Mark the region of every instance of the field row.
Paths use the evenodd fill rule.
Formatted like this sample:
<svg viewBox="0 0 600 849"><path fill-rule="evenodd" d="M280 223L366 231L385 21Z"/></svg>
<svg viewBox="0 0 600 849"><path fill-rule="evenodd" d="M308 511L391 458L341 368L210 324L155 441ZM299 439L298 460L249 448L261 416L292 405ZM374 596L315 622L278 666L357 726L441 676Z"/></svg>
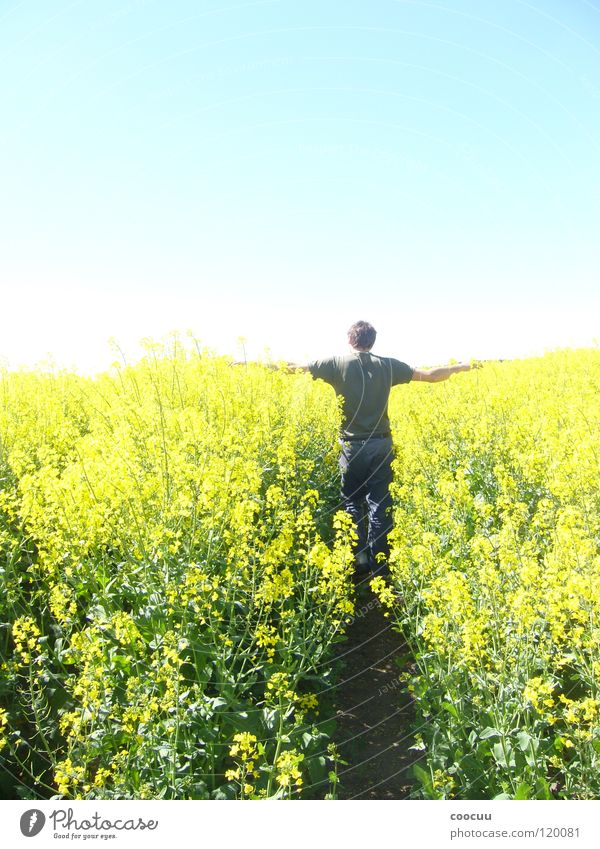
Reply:
<svg viewBox="0 0 600 849"><path fill-rule="evenodd" d="M394 487L395 517L392 570L401 599L380 593L412 649L415 665L405 677L419 715L417 745L423 756L416 770L427 798L597 798L600 791L600 654L600 350L552 352L539 359L499 363L431 388L420 396L398 393L394 399L394 427L398 437Z"/></svg>
<svg viewBox="0 0 600 849"><path fill-rule="evenodd" d="M325 388L258 367L232 368L225 360L205 355L150 350L141 365L119 368L93 381L67 374L15 373L1 377L0 544L2 559L0 606L2 669L0 727L4 766L2 796L59 794L66 798L276 798L302 794L323 798L328 790L330 724L319 716L319 692L329 688L331 645L340 640L353 609L351 532L346 515L335 511L336 407Z"/></svg>
<svg viewBox="0 0 600 849"><path fill-rule="evenodd" d="M291 375L257 366L232 367L225 359L175 348L149 350L143 362L90 379L64 373L20 372L0 375L0 747L2 796L85 798L321 798L334 793L336 752L330 745L332 657L354 612L353 530L338 501L338 409L331 388L305 374ZM600 351L558 351L537 359L493 364L437 385L411 384L393 389L390 406L396 454L390 583L376 578L371 585L411 648L400 678L413 696L417 716L415 773L427 798L590 798L599 796L600 495L598 486Z"/></svg>

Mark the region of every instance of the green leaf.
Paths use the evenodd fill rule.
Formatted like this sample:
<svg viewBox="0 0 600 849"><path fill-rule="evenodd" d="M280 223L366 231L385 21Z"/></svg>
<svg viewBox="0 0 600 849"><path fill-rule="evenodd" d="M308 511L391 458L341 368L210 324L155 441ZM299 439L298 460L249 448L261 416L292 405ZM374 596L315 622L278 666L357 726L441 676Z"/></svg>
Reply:
<svg viewBox="0 0 600 849"><path fill-rule="evenodd" d="M421 782L426 794L430 798L435 798L436 795L433 786L430 773L418 764L413 764L413 771L416 778Z"/></svg>
<svg viewBox="0 0 600 849"><path fill-rule="evenodd" d="M504 744L500 743L496 743L492 748L493 755L498 764L506 769L515 766L515 758L513 749L506 741Z"/></svg>
<svg viewBox="0 0 600 849"><path fill-rule="evenodd" d="M455 706L449 702L443 702L441 707L457 719L460 719L459 714Z"/></svg>
<svg viewBox="0 0 600 849"><path fill-rule="evenodd" d="M278 710L274 708L269 708L265 707L262 711L262 717L265 728L270 732L274 732L277 724Z"/></svg>
<svg viewBox="0 0 600 849"><path fill-rule="evenodd" d="M526 731L519 731L516 736L517 744L521 751L525 752L530 749L530 745L533 739Z"/></svg>
<svg viewBox="0 0 600 849"><path fill-rule="evenodd" d="M516 800L529 800L532 789L530 785L524 782L524 783L519 784L515 793L514 798Z"/></svg>
<svg viewBox="0 0 600 849"><path fill-rule="evenodd" d="M219 788L218 788L211 793L211 798L214 800L232 800L236 798L236 788L232 785L223 785Z"/></svg>
<svg viewBox="0 0 600 849"><path fill-rule="evenodd" d="M313 739L313 735L309 732L307 731L302 733L302 746L303 748L307 748L311 743Z"/></svg>
<svg viewBox="0 0 600 849"><path fill-rule="evenodd" d="M501 737L504 735L500 731L494 728L490 727L486 727L480 732L479 737L482 740L494 737Z"/></svg>
<svg viewBox="0 0 600 849"><path fill-rule="evenodd" d="M322 785L327 779L328 771L325 757L321 756L308 759L305 763L312 784L317 785Z"/></svg>
<svg viewBox="0 0 600 849"><path fill-rule="evenodd" d="M546 800L554 799L553 798L548 782L543 778L539 778L536 782L536 798Z"/></svg>

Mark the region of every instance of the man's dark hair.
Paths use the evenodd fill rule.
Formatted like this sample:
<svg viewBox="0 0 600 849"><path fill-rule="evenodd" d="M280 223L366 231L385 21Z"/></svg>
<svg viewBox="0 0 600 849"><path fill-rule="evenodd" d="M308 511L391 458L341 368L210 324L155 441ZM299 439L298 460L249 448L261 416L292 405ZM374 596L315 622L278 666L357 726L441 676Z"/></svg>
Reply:
<svg viewBox="0 0 600 849"><path fill-rule="evenodd" d="M348 340L351 346L355 348L370 348L374 345L376 337L376 330L370 323L363 321L358 321L351 326L348 332Z"/></svg>

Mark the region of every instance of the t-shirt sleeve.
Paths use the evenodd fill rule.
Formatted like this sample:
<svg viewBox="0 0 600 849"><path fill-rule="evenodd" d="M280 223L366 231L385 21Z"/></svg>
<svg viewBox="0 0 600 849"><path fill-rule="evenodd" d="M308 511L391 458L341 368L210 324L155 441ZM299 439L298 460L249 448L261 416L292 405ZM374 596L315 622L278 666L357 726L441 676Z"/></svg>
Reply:
<svg viewBox="0 0 600 849"><path fill-rule="evenodd" d="M329 358L325 359L319 359L308 362L308 369L313 378L319 378L332 385L335 383L338 374L338 370L335 358Z"/></svg>
<svg viewBox="0 0 600 849"><path fill-rule="evenodd" d="M404 362L395 359L391 359L392 371L392 385L394 385L411 382L414 372L414 368Z"/></svg>

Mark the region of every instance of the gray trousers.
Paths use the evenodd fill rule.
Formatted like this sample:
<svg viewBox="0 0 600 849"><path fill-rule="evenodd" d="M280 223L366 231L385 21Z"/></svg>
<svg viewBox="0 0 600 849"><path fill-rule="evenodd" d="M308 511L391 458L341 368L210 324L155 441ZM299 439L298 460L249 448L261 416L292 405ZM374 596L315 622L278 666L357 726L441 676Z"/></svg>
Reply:
<svg viewBox="0 0 600 849"><path fill-rule="evenodd" d="M392 527L393 520L391 513L392 502L389 489L392 478L391 462L394 458L393 446L391 437L372 437L366 440L356 441L341 440L342 450L339 460L341 475L341 494L343 506L353 519L356 525L359 538L356 550L357 557L360 553L367 553L369 568L375 571L379 565L376 560L377 554L383 553L387 561L389 554L388 534Z"/></svg>

